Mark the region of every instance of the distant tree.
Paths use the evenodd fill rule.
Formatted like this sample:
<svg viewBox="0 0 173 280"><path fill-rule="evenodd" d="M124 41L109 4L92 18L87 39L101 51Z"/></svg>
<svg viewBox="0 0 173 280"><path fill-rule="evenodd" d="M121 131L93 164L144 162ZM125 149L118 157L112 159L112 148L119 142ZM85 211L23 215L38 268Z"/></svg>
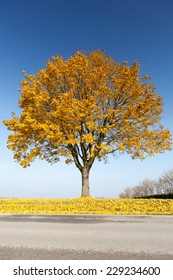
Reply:
<svg viewBox="0 0 173 280"><path fill-rule="evenodd" d="M160 194L168 194L173 193L173 169L168 171L167 171L158 179L157 186L157 193Z"/></svg>
<svg viewBox="0 0 173 280"><path fill-rule="evenodd" d="M129 187L128 187L124 189L124 191L120 193L119 197L122 198L129 198L133 197L133 189Z"/></svg>
<svg viewBox="0 0 173 280"><path fill-rule="evenodd" d="M142 189L140 185L138 185L132 188L132 197L141 197L142 195Z"/></svg>
<svg viewBox="0 0 173 280"><path fill-rule="evenodd" d="M162 110L162 99L160 95L155 93L155 87L149 80L149 76L140 77L139 73L140 67L138 62L134 62L132 66L128 66L127 63L118 64L113 58L106 56L104 52L98 51L90 51L87 55L79 51L73 56L66 60L59 56L52 58L52 61L48 61L45 69L40 69L36 75L32 75L24 74L25 79L21 82L21 97L19 100L19 105L22 110L21 116L17 117L14 113L11 120L4 120L4 123L13 134L9 135L8 142L8 148L14 151L14 159L18 161L23 167L27 167L37 157L52 163L58 162L61 156L65 157L67 164L74 162L76 166L80 171L82 176L82 196L90 196L89 183L89 172L96 158L99 160L105 159L107 154L114 154L118 152L127 152L134 159L138 158L143 159L148 155L151 156L157 153L171 149L171 138L170 131L162 127L159 123Z"/></svg>
<svg viewBox="0 0 173 280"><path fill-rule="evenodd" d="M141 184L141 185L143 192L143 196L145 196L154 195L155 193L156 181L154 180L149 179L145 179Z"/></svg>
<svg viewBox="0 0 173 280"><path fill-rule="evenodd" d="M127 188L122 192L121 192L119 196L122 198L144 197L148 196L161 195L173 194L173 169L167 171L157 180L146 179L136 186L131 188Z"/></svg>
<svg viewBox="0 0 173 280"><path fill-rule="evenodd" d="M148 196L156 194L156 186L157 182L154 180L149 179L145 179L145 180L140 183L140 184L133 188L133 192L132 196L135 197L139 197Z"/></svg>

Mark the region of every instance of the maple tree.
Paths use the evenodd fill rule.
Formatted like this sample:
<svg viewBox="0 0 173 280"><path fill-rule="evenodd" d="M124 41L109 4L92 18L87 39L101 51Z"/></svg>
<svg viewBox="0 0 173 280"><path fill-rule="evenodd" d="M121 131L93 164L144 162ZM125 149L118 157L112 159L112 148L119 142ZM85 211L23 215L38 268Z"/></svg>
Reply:
<svg viewBox="0 0 173 280"><path fill-rule="evenodd" d="M40 69L36 75L29 75L24 72L24 80L21 81L21 97L19 100L19 105L23 111L18 118L13 112L12 119L3 121L9 130L15 132L8 137L8 148L14 151L14 159L18 161L23 167L27 167L37 157L52 163L59 161L61 156L65 156L67 164L74 162L76 166L80 171L82 175L82 196L90 196L89 183L89 172L96 158L99 160L105 159L106 155L127 152L133 159L137 158L144 159L147 155L151 156L156 153L171 149L171 138L170 131L166 129L160 124L160 120L162 111L162 99L160 95L155 93L155 87L150 81L150 77L146 76L140 77L140 65L136 60L132 66L128 66L126 62L119 64L112 58L101 51L91 51L86 54L80 51L66 60L60 56L52 57L52 60L47 61L45 69Z"/></svg>

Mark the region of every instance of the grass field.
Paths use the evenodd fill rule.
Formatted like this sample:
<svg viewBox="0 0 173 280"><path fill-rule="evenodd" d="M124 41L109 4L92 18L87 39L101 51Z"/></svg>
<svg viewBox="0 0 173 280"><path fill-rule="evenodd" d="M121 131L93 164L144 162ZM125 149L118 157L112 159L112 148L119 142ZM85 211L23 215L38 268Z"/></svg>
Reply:
<svg viewBox="0 0 173 280"><path fill-rule="evenodd" d="M14 214L97 214L120 215L173 215L173 200L169 199L118 199L96 198L86 198L64 199L8 199L2 198L0 201L0 214L7 214L11 213Z"/></svg>

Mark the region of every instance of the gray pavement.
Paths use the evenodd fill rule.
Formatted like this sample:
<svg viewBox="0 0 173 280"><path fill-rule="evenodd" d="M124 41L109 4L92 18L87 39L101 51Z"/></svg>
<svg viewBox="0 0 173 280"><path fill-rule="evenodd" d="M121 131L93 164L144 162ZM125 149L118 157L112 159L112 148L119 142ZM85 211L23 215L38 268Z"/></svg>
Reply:
<svg viewBox="0 0 173 280"><path fill-rule="evenodd" d="M173 259L173 216L117 216L95 215L0 215L0 260L7 259L13 260L18 259L47 259L51 260L60 259L151 259Z"/></svg>

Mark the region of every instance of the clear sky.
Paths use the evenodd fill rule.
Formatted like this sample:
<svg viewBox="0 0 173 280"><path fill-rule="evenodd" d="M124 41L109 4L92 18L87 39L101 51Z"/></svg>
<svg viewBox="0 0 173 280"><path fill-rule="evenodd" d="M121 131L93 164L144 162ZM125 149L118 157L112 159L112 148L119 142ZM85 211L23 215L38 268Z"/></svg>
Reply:
<svg viewBox="0 0 173 280"><path fill-rule="evenodd" d="M173 135L173 10L173 0L67 0L0 0L0 7L0 137L0 197L34 197L67 198L80 196L81 190L81 181L80 174L74 165L66 166L63 161L51 166L46 162L36 161L26 170L13 160L13 153L6 148L7 137L9 133L2 123L2 119L10 119L12 111L20 113L17 102L20 96L18 90L19 84L23 77L20 69L24 69L29 74L35 74L39 69L44 67L47 60L56 55L60 55L67 59L77 51L102 50L119 62L126 61L131 65L134 60L138 60L141 66L141 75L150 74L158 92L162 95L164 104L164 112L162 118L162 122L165 127L170 129ZM146 178L157 179L165 171L173 168L173 151L157 155L143 161L130 159L126 154L117 159L110 156L108 165L101 162L95 162L90 177L91 195L97 197L118 197L120 192L126 187L133 187Z"/></svg>

